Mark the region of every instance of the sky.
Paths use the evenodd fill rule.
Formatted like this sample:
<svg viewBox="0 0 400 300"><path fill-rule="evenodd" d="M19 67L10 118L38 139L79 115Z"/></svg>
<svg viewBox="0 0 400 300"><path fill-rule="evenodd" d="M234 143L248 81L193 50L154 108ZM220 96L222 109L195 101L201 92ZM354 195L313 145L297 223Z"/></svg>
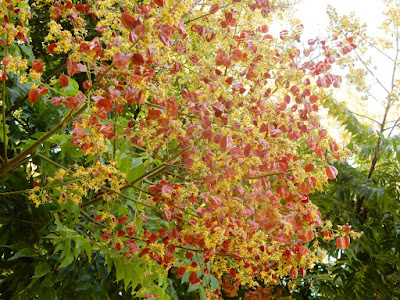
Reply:
<svg viewBox="0 0 400 300"><path fill-rule="evenodd" d="M331 5L336 8L337 12L340 14L347 14L353 11L364 21L368 23L368 27L372 29L377 27L381 24L383 20L381 12L383 11L384 7L382 0L303 0L298 6L298 16L304 26L304 37L313 36L324 33L324 29L329 25L329 20L326 11L327 5Z"/></svg>
<svg viewBox="0 0 400 300"><path fill-rule="evenodd" d="M315 38L316 36L325 37L329 23L329 19L326 10L328 5L333 6L340 15L348 14L354 11L356 16L360 19L362 23L366 23L368 27L367 32L369 36L377 37L381 34L378 28L382 23L384 19L383 12L385 5L382 0L303 0L298 6L298 11L296 15L301 21L304 26L304 32L302 38L304 42L311 38ZM378 67L373 71L388 89L390 86L393 64L385 58L382 54L370 52L373 58L372 63ZM370 113L369 115L374 116L380 122L383 114L383 107L374 100L369 99L364 108ZM371 93L378 98L385 97L386 93L382 93L383 89L377 84L375 80L371 79L371 81L366 83L372 84Z"/></svg>

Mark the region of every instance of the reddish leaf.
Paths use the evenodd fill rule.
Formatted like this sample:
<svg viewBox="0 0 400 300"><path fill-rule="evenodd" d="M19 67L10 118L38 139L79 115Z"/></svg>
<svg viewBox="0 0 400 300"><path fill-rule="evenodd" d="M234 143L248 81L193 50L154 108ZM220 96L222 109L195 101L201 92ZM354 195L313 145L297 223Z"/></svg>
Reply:
<svg viewBox="0 0 400 300"><path fill-rule="evenodd" d="M170 74L174 74L178 73L181 69L181 65L180 63L176 61L174 64L174 67L170 70Z"/></svg>
<svg viewBox="0 0 400 300"><path fill-rule="evenodd" d="M214 14L219 10L219 6L217 4L213 4L215 5L212 5L209 11L210 14Z"/></svg>
<svg viewBox="0 0 400 300"><path fill-rule="evenodd" d="M101 236L103 240L104 241L105 241L109 240L111 236L111 232L106 232L101 235Z"/></svg>
<svg viewBox="0 0 400 300"><path fill-rule="evenodd" d="M125 13L122 13L121 17L121 21L124 27L130 31L131 31L135 28L136 24L137 21L131 16Z"/></svg>
<svg viewBox="0 0 400 300"><path fill-rule="evenodd" d="M316 148L317 144L317 142L315 138L313 137L315 136L310 136L307 140L307 144L310 149L313 150Z"/></svg>
<svg viewBox="0 0 400 300"><path fill-rule="evenodd" d="M318 148L314 149L315 154L321 158L323 158L324 153L326 152L326 148L322 147L323 148Z"/></svg>
<svg viewBox="0 0 400 300"><path fill-rule="evenodd" d="M337 237L336 244L337 248L342 249L342 250L348 248L350 243L350 238L348 237L339 237L338 239Z"/></svg>
<svg viewBox="0 0 400 300"><path fill-rule="evenodd" d="M57 46L57 44L55 43L50 44L47 48L48 52L53 55L56 54L55 49Z"/></svg>
<svg viewBox="0 0 400 300"><path fill-rule="evenodd" d="M104 221L105 219L105 215L101 214L99 215L97 215L95 219L95 221L100 223Z"/></svg>
<svg viewBox="0 0 400 300"><path fill-rule="evenodd" d="M271 137L275 138L280 136L282 133L282 131L281 130L277 128L278 129L272 129L270 132Z"/></svg>
<svg viewBox="0 0 400 300"><path fill-rule="evenodd" d="M289 197L290 193L289 188L285 186L279 186L278 185L277 192L280 196L283 199L287 199L285 198Z"/></svg>
<svg viewBox="0 0 400 300"><path fill-rule="evenodd" d="M329 179L335 179L338 174L338 170L333 166L330 166L326 167L326 173Z"/></svg>
<svg viewBox="0 0 400 300"><path fill-rule="evenodd" d="M337 143L335 142L331 142L330 145L330 150L333 152L335 152L339 150L339 147Z"/></svg>
<svg viewBox="0 0 400 300"><path fill-rule="evenodd" d="M314 95L311 95L309 99L311 103L316 103L318 100L318 96Z"/></svg>
<svg viewBox="0 0 400 300"><path fill-rule="evenodd" d="M107 28L108 30L108 25L102 25L98 27L95 29L95 30L100 33L104 33L106 30Z"/></svg>
<svg viewBox="0 0 400 300"><path fill-rule="evenodd" d="M129 236L131 237L135 234L136 230L136 227L131 225L128 225L125 227Z"/></svg>
<svg viewBox="0 0 400 300"><path fill-rule="evenodd" d="M233 145L233 142L232 137L228 136L222 136L219 141L220 146L223 152L228 152L232 149Z"/></svg>
<svg viewBox="0 0 400 300"><path fill-rule="evenodd" d="M48 93L49 91L44 85L40 85L38 89L40 95L44 95Z"/></svg>
<svg viewBox="0 0 400 300"><path fill-rule="evenodd" d="M184 267L178 267L177 276L178 278L182 277L185 273L186 272L186 268Z"/></svg>
<svg viewBox="0 0 400 300"><path fill-rule="evenodd" d="M161 25L160 28L160 32L158 35L160 39L166 46L171 47L173 42L172 37L175 31L175 28L171 26L167 25Z"/></svg>
<svg viewBox="0 0 400 300"><path fill-rule="evenodd" d="M65 99L64 104L68 107L74 110L77 110L79 106L79 103L75 97L70 96Z"/></svg>
<svg viewBox="0 0 400 300"><path fill-rule="evenodd" d="M96 102L99 107L103 107L107 113L113 109L113 103L111 101L100 96L95 96L91 98Z"/></svg>
<svg viewBox="0 0 400 300"><path fill-rule="evenodd" d="M191 285L196 285L200 284L200 280L197 276L197 272L193 272L195 271L191 272L190 276L189 277L189 281Z"/></svg>
<svg viewBox="0 0 400 300"><path fill-rule="evenodd" d="M38 73L42 73L43 71L43 62L39 60L34 60L32 64L32 69L36 71Z"/></svg>
<svg viewBox="0 0 400 300"><path fill-rule="evenodd" d="M128 37L130 42L135 43L137 41L138 37L134 32L130 32L129 37Z"/></svg>
<svg viewBox="0 0 400 300"><path fill-rule="evenodd" d="M39 99L40 95L39 91L36 89L31 89L28 95L28 99L32 104L36 103Z"/></svg>
<svg viewBox="0 0 400 300"><path fill-rule="evenodd" d="M226 53L222 52L217 54L215 60L217 66L224 65L225 67L229 67L231 63L231 59Z"/></svg>
<svg viewBox="0 0 400 300"><path fill-rule="evenodd" d="M261 32L266 33L270 30L269 29L268 25L262 25L260 28Z"/></svg>
<svg viewBox="0 0 400 300"><path fill-rule="evenodd" d="M159 6L162 7L164 6L164 0L154 0L154 3Z"/></svg>
<svg viewBox="0 0 400 300"><path fill-rule="evenodd" d="M137 37L143 36L147 35L146 34L145 26L142 24L138 24L135 29L134 31Z"/></svg>
<svg viewBox="0 0 400 300"><path fill-rule="evenodd" d="M85 66L82 65L82 64L75 61L72 61L68 59L67 62L67 72L69 76L73 76L75 74L85 72L87 71Z"/></svg>
<svg viewBox="0 0 400 300"><path fill-rule="evenodd" d="M139 53L135 53L132 58L132 62L137 65L143 65L144 63L144 59L143 55Z"/></svg>
<svg viewBox="0 0 400 300"><path fill-rule="evenodd" d="M53 105L56 106L60 105L63 100L63 98L61 97L53 97L51 100Z"/></svg>
<svg viewBox="0 0 400 300"><path fill-rule="evenodd" d="M132 58L132 54L131 54L118 53L113 56L112 60L114 64L120 72L124 71L124 70L131 59Z"/></svg>
<svg viewBox="0 0 400 300"><path fill-rule="evenodd" d="M121 245L119 242L114 245L114 249L117 251L120 251L121 249Z"/></svg>
<svg viewBox="0 0 400 300"><path fill-rule="evenodd" d="M151 120L155 120L159 118L162 114L162 110L158 109L151 109L153 110L149 110L148 113L147 119Z"/></svg>
<svg viewBox="0 0 400 300"><path fill-rule="evenodd" d="M167 47L171 47L172 45L172 38L170 36L166 36L166 35L159 33L161 34L158 34L159 37L163 44L167 46Z"/></svg>
<svg viewBox="0 0 400 300"><path fill-rule="evenodd" d="M345 225L344 227L343 225L343 230L347 233L349 233L351 229L351 226Z"/></svg>
<svg viewBox="0 0 400 300"><path fill-rule="evenodd" d="M65 75L61 75L59 78L59 82L61 86L62 87L64 88L68 86L69 84L69 80L67 76Z"/></svg>
<svg viewBox="0 0 400 300"><path fill-rule="evenodd" d="M75 8L78 12L82 12L85 8L85 5L83 4L77 4L76 6L75 4Z"/></svg>
<svg viewBox="0 0 400 300"><path fill-rule="evenodd" d="M296 279L298 276L298 272L297 268L292 268L289 273L291 279Z"/></svg>
<svg viewBox="0 0 400 300"><path fill-rule="evenodd" d="M7 80L8 78L5 72L1 70L0 71L0 81L4 81L3 82Z"/></svg>
<svg viewBox="0 0 400 300"><path fill-rule="evenodd" d="M140 15L145 15L149 13L153 8L153 6L151 5L138 5L136 8L136 12Z"/></svg>
<svg viewBox="0 0 400 300"><path fill-rule="evenodd" d="M326 231L323 231L323 235L324 239L328 239L328 240L332 239L332 232L328 230L324 230Z"/></svg>
<svg viewBox="0 0 400 300"><path fill-rule="evenodd" d="M100 127L100 132L103 134L104 138L109 138L110 140L113 139L113 138L115 134L113 131L113 126L110 124L105 124ZM125 217L120 217L123 218L127 218ZM121 222L120 224L122 224Z"/></svg>
<svg viewBox="0 0 400 300"><path fill-rule="evenodd" d="M222 200L219 197L215 196L211 196L209 200L210 201L210 205L213 207L217 207L221 205L222 204Z"/></svg>
<svg viewBox="0 0 400 300"><path fill-rule="evenodd" d="M314 165L313 164L309 164L304 167L304 168L306 172L312 172L314 169Z"/></svg>
<svg viewBox="0 0 400 300"><path fill-rule="evenodd" d="M231 268L229 271L229 275L233 278L236 278L237 273L235 268Z"/></svg>
<svg viewBox="0 0 400 300"><path fill-rule="evenodd" d="M163 213L166 220L170 220L172 216L172 214L170 210L164 210Z"/></svg>
<svg viewBox="0 0 400 300"><path fill-rule="evenodd" d="M243 58L243 54L241 50L237 49L235 49L233 51L232 50L231 59L235 61L239 61Z"/></svg>
<svg viewBox="0 0 400 300"><path fill-rule="evenodd" d="M118 218L118 222L119 224L123 224L127 222L128 222L129 218L130 217L124 216L122 216Z"/></svg>

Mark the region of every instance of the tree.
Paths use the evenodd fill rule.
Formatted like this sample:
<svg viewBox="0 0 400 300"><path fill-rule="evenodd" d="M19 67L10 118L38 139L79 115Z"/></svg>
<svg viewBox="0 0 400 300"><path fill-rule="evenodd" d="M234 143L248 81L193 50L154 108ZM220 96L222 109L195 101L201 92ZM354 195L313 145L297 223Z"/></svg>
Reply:
<svg viewBox="0 0 400 300"><path fill-rule="evenodd" d="M351 224L356 231L365 233L347 250L341 251L330 246L326 248L331 259L329 263L314 270L320 274L315 276L312 287L306 284L299 290L299 294L308 294L310 298L315 297L350 299L398 299L400 291L399 286L399 201L399 137L398 126L399 122L398 97L399 80L398 76L399 32L397 12L399 8L397 1L384 1L386 5L385 19L378 37L374 38L367 35L367 25L362 23L355 15L340 16L331 7L328 11L331 21L331 33L356 44L357 48L345 58L337 61L347 73L346 81L353 89L358 97L351 98L351 102L366 106L360 99L376 101L375 116L356 109L354 104L340 103L328 95L324 105L330 109L330 114L341 122L351 137L347 146L354 154L352 162L335 164L341 175L322 193L314 197L316 203L320 205L322 214L337 224ZM373 64L380 55L385 62L376 68ZM332 200L329 203L323 200L327 197Z"/></svg>
<svg viewBox="0 0 400 300"><path fill-rule="evenodd" d="M325 239L335 239L339 248L344 249L357 234L347 227L335 229L321 220L320 212L307 196L312 190L322 190L328 179L337 177L337 170L330 162L344 159L346 155L320 126L318 112L325 90L340 86L341 77L330 73L331 65L340 54L333 40L309 42L310 48L300 51L301 25L296 24L276 37L268 33L268 25L288 11L289 1L155 1L90 1L79 3L67 1L3 2L1 8L4 24L1 30L2 66L0 77L2 83L1 228L1 292L5 298L70 298L78 294L97 299L101 296L173 299L185 297L216 298L245 294L246 300L284 295L278 284L292 290L298 276L302 276L325 256L316 237L322 232Z"/></svg>

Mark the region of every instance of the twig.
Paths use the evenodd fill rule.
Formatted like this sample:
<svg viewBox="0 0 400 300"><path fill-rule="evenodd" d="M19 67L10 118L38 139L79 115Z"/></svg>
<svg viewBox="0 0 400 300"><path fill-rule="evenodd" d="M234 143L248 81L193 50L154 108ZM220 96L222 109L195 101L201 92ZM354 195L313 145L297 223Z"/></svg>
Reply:
<svg viewBox="0 0 400 300"><path fill-rule="evenodd" d="M258 179L270 176L282 175L293 172L293 170L290 170L283 172L269 173L256 176L249 177L246 179Z"/></svg>

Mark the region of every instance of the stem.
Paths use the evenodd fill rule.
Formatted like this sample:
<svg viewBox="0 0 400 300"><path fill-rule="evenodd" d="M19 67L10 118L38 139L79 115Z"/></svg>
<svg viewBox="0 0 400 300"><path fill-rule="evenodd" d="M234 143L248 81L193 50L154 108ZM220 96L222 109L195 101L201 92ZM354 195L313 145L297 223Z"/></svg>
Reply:
<svg viewBox="0 0 400 300"><path fill-rule="evenodd" d="M137 204L142 205L160 213L163 214L163 211L151 205L137 200L120 192L116 190L104 186L100 188L105 191L116 194L128 200L130 200ZM186 223L188 223L188 221L180 217L176 216L173 217L179 219L182 221Z"/></svg>
<svg viewBox="0 0 400 300"><path fill-rule="evenodd" d="M80 212L82 216L86 218L87 220L91 221L91 222L103 227L103 228L107 228L107 226L101 223L95 221L95 219L94 219L89 215L85 212L81 210Z"/></svg>
<svg viewBox="0 0 400 300"><path fill-rule="evenodd" d="M207 14L204 14L200 16L189 20L183 23L185 24L185 25L197 20L205 17L211 14L209 13L205 13ZM226 5L221 7L219 8L222 9L228 6L229 5Z"/></svg>
<svg viewBox="0 0 400 300"><path fill-rule="evenodd" d="M66 167L63 166L44 156L38 153L35 155L46 161L58 167L59 168L65 169L66 170L70 172L72 172L71 170Z"/></svg>
<svg viewBox="0 0 400 300"><path fill-rule="evenodd" d="M116 154L116 137L113 141L113 160L115 160ZM114 122L117 123L117 113L115 112L114 118ZM116 134L116 126L114 126L114 134Z"/></svg>
<svg viewBox="0 0 400 300"><path fill-rule="evenodd" d="M164 171L163 169L169 168L170 166L166 163L169 161L175 160L177 158L184 152L188 150L189 149L184 149L180 151L177 154L170 158L167 158L164 163L163 163L149 171L144 174L130 183L121 188L121 190L128 188L132 186L137 182L138 182L143 179L148 177L152 177L160 173L160 171Z"/></svg>
<svg viewBox="0 0 400 300"><path fill-rule="evenodd" d="M3 132L4 160L4 164L6 164L8 160L7 147L8 149L8 143L6 131L6 107L5 103L6 89L6 80L4 80L2 84L2 114ZM6 43L4 53L4 57L6 57L8 53L8 48L7 43L8 45L8 34L7 32L6 39ZM6 76L6 68L5 64L3 64L3 68L4 76Z"/></svg>
<svg viewBox="0 0 400 300"><path fill-rule="evenodd" d="M269 173L265 174L256 176L248 177L248 179L257 179L266 177L270 176L281 175L285 175L283 174L294 172L291 170L289 170L285 172L281 172Z"/></svg>

